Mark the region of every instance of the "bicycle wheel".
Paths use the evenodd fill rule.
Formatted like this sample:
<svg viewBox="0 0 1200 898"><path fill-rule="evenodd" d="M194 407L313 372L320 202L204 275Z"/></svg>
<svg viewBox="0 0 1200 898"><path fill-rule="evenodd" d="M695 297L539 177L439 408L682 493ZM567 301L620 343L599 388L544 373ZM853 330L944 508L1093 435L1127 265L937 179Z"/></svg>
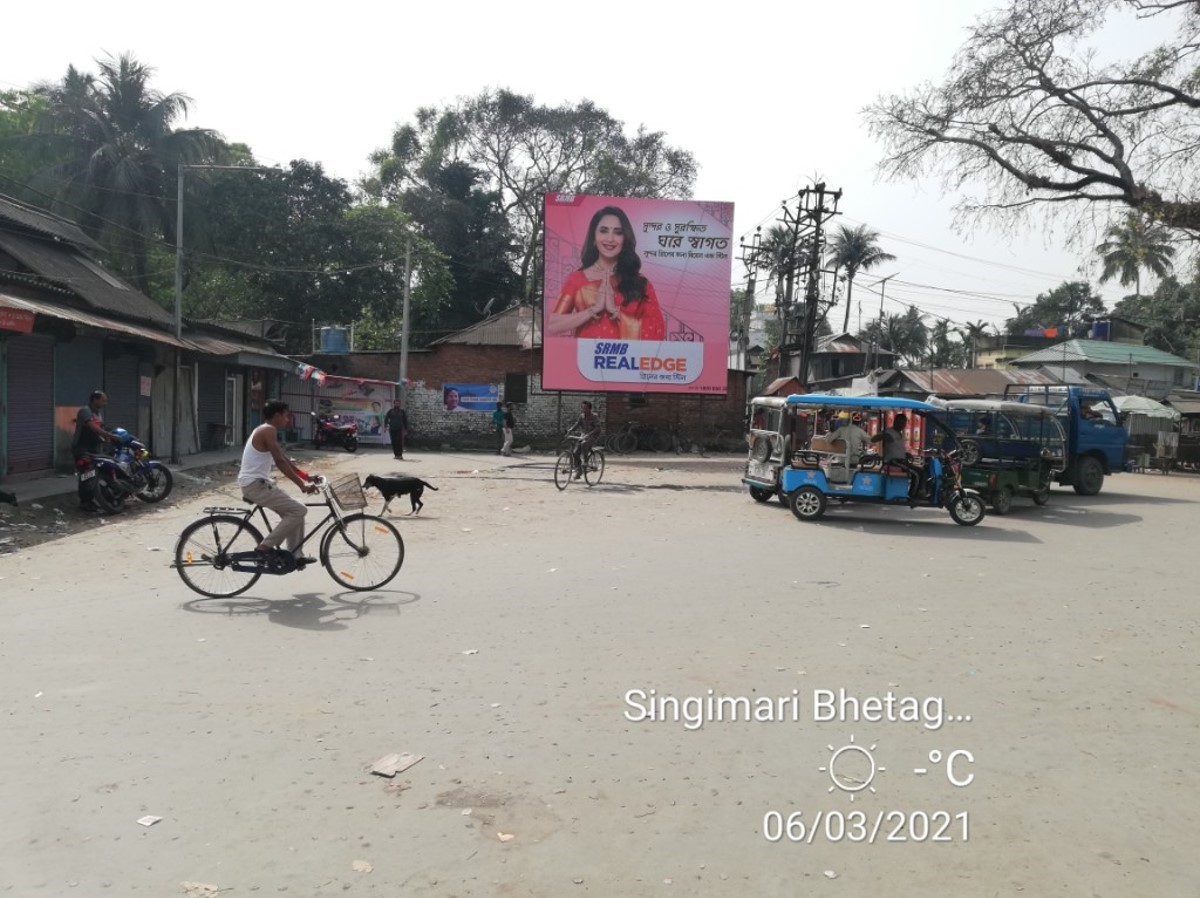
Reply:
<svg viewBox="0 0 1200 898"><path fill-rule="evenodd" d="M400 534L391 523L378 516L357 513L345 516L340 523L330 526L322 539L319 552L322 563L335 582L352 590L359 591L374 589L384 586L396 576L404 562L404 545Z"/></svg>
<svg viewBox="0 0 1200 898"><path fill-rule="evenodd" d="M617 446L617 451L623 454L627 454L635 450L638 444L637 434L632 431L627 431L619 435Z"/></svg>
<svg viewBox="0 0 1200 898"><path fill-rule="evenodd" d="M605 467L605 456L602 450L593 448L589 453L584 463L583 472L584 478L589 487L596 485L601 481Z"/></svg>
<svg viewBox="0 0 1200 898"><path fill-rule="evenodd" d="M570 482L573 471L573 458L572 453L568 451L564 451L557 458L554 470L554 481L556 486L560 491L565 489Z"/></svg>
<svg viewBox="0 0 1200 898"><path fill-rule="evenodd" d="M214 515L196 521L183 530L177 543L175 553L175 567L185 584L194 591L203 595L216 598L235 596L250 588L261 576L260 570L251 572L234 570L229 560L230 554L254 551L263 539L261 533L245 518L229 515Z"/></svg>

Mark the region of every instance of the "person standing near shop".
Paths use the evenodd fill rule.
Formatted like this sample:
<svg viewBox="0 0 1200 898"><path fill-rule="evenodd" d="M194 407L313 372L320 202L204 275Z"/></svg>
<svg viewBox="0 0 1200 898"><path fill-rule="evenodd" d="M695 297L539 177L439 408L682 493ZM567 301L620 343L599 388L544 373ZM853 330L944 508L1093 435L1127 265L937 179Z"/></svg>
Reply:
<svg viewBox="0 0 1200 898"><path fill-rule="evenodd" d="M407 414L400 399L396 399L392 408L388 410L384 418L384 423L388 431L395 459L403 460L405 443L408 427Z"/></svg>
<svg viewBox="0 0 1200 898"><path fill-rule="evenodd" d="M503 422L503 444L501 450L501 456L511 456L515 425L514 404L509 402L505 408Z"/></svg>

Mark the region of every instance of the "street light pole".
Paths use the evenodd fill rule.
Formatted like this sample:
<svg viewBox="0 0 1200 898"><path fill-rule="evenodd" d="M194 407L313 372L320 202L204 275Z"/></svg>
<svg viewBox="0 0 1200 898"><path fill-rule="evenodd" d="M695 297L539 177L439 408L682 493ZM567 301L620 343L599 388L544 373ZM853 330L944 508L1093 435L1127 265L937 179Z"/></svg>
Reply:
<svg viewBox="0 0 1200 898"><path fill-rule="evenodd" d="M184 170L231 170L257 172L281 171L277 169L251 166L178 163L177 168L177 201L174 292L174 333L178 344L182 344L182 311ZM173 392L172 430L170 462L177 465L181 460L178 445L181 413L180 398L180 385L182 370L182 345L177 345L175 352L175 366Z"/></svg>
<svg viewBox="0 0 1200 898"><path fill-rule="evenodd" d="M177 465L181 461L178 445L178 437L180 420L179 389L182 367L181 357L182 349L182 296L183 262L182 246L183 236L183 202L184 186L183 175L185 166L181 163L177 169L177 196L176 241L174 290L174 334L176 339L173 389L172 428L170 462Z"/></svg>
<svg viewBox="0 0 1200 898"><path fill-rule="evenodd" d="M409 323L411 287L411 258L412 240L410 235L406 240L405 257L405 276L402 305L402 320L401 351L399 377L399 396L402 402L402 407L407 410L407 376L410 328Z"/></svg>

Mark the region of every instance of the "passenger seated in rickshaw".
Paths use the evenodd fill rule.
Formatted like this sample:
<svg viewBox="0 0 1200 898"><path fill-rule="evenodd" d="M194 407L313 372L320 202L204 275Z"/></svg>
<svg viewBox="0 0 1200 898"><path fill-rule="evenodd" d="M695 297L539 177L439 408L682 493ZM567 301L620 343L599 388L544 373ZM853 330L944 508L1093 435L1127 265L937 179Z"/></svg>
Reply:
<svg viewBox="0 0 1200 898"><path fill-rule="evenodd" d="M924 470L908 460L904 430L907 424L907 418L902 412L894 416L891 426L870 439L871 443L882 442L882 456L885 473L890 469L900 468L907 474L909 482L909 498L911 503L919 494L921 485L924 478Z"/></svg>
<svg viewBox="0 0 1200 898"><path fill-rule="evenodd" d="M868 448L870 437L862 427L862 414L857 412L852 415L844 412L839 418L840 425L827 436L831 443L841 440L844 451L831 469L831 474L836 472L840 480L848 482L852 477L852 469L858 465L861 458Z"/></svg>

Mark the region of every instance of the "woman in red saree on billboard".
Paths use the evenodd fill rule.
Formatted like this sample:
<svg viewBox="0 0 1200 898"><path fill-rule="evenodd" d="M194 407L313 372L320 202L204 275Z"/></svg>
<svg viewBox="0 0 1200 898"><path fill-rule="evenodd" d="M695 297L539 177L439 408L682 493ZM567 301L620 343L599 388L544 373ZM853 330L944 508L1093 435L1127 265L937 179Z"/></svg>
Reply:
<svg viewBox="0 0 1200 898"><path fill-rule="evenodd" d="M553 336L571 336L588 339L663 340L665 333L665 321L652 284L640 274L641 260L637 254L634 230L625 212L616 206L606 206L595 213L589 225L583 248L580 267L568 277L546 323L548 333Z"/></svg>

